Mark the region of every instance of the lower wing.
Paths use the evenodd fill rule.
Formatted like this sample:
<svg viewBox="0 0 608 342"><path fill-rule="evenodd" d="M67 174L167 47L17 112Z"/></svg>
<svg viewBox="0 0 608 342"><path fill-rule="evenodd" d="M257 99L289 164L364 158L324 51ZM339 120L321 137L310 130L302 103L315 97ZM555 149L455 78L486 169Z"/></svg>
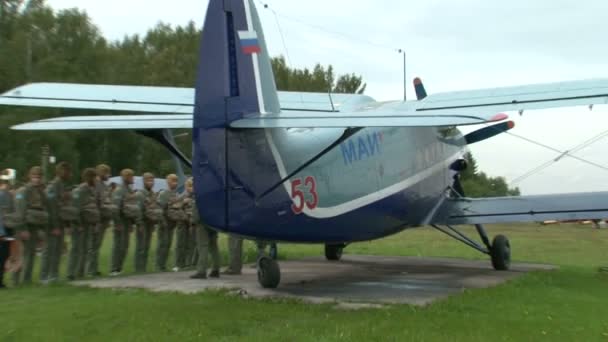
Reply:
<svg viewBox="0 0 608 342"><path fill-rule="evenodd" d="M446 199L429 224L446 224L450 225L471 224L506 223L519 222L542 221L554 220L558 221L577 220L603 219L608 217L608 192L598 192L594 193L581 193L546 195L491 198L470 199L466 198L454 199Z"/></svg>

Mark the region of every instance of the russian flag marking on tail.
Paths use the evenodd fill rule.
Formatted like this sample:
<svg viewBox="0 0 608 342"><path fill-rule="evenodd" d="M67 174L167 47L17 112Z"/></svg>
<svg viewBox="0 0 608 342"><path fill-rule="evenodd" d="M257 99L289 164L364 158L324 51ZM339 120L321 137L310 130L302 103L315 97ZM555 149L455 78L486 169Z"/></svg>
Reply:
<svg viewBox="0 0 608 342"><path fill-rule="evenodd" d="M239 38L241 46L243 53L248 54L260 53L261 49L257 35L256 31L238 31Z"/></svg>

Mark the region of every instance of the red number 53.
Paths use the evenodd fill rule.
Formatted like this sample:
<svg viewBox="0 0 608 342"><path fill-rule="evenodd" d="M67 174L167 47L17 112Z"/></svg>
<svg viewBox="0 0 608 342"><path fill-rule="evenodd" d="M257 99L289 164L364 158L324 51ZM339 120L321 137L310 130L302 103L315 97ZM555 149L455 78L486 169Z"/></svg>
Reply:
<svg viewBox="0 0 608 342"><path fill-rule="evenodd" d="M316 186L316 182L315 177L309 176L304 179L304 181L300 178L294 179L291 183L291 197L294 202L291 207L292 211L297 215L303 213L305 206L310 210L316 209L319 200L317 191Z"/></svg>

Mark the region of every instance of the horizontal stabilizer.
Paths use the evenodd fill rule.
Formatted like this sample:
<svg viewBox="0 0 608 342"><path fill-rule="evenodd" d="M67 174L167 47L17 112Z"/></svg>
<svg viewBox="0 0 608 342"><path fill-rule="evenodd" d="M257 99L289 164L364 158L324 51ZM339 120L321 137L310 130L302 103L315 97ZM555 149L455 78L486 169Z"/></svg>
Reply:
<svg viewBox="0 0 608 342"><path fill-rule="evenodd" d="M582 193L492 198L468 199L449 199L445 201L441 208L432 220L432 224L447 224L451 225L470 224L479 224L525 222L554 220L559 221L601 219L608 217L608 192L596 192L594 193Z"/></svg>

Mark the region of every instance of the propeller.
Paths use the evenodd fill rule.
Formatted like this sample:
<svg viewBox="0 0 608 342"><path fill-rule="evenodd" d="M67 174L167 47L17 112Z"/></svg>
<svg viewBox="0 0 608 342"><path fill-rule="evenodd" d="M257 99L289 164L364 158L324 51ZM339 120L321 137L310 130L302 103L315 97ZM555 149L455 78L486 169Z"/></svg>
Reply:
<svg viewBox="0 0 608 342"><path fill-rule="evenodd" d="M470 133L465 136L465 139L468 145L469 145L488 139L497 135L508 131L513 128L514 128L515 124L513 121L507 121L480 129Z"/></svg>

